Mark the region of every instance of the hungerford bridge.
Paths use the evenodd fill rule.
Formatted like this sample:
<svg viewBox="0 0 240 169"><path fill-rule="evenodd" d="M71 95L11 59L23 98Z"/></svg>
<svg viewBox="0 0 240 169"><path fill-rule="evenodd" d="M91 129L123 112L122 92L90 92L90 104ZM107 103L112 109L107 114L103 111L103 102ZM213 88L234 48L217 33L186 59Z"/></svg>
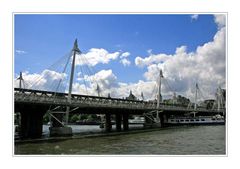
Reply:
<svg viewBox="0 0 240 169"><path fill-rule="evenodd" d="M171 104L163 104L161 101L161 78L163 78L162 71L160 71L160 77L158 85L157 102L150 101L134 100L106 97L72 94L72 88L76 54L81 53L78 47L77 40L75 40L74 46L71 52L71 58L72 60L70 80L68 93L57 92L27 89L22 88L22 84L23 78L21 72L19 79L19 88L14 88L14 109L15 113L20 112L21 117L20 128L20 138L38 138L42 136L43 115L47 112L51 118L50 136L57 136L72 135L72 129L68 125L68 119L69 113L96 114L100 114L104 119L104 127L107 132L111 131L112 126L111 119L111 115L115 115L116 127L116 131L127 130L129 129L128 119L130 115L140 115L145 117L145 123L153 126L164 127L164 121L172 115L183 115L187 113L196 112L200 115L213 115L218 114L225 115L225 108L218 106L212 109L200 108L195 105L194 107L189 107ZM197 93L196 91L195 97L197 97Z"/></svg>

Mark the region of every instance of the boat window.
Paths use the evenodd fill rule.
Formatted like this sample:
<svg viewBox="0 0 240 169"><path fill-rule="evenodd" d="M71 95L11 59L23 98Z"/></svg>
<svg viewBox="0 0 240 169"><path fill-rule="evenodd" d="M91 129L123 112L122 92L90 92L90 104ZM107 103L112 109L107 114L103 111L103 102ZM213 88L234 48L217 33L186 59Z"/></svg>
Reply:
<svg viewBox="0 0 240 169"><path fill-rule="evenodd" d="M214 121L217 119L213 118L211 119Z"/></svg>
<svg viewBox="0 0 240 169"><path fill-rule="evenodd" d="M194 119L189 120L192 121L194 121Z"/></svg>
<svg viewBox="0 0 240 169"><path fill-rule="evenodd" d="M205 119L201 119L201 121L205 121Z"/></svg>
<svg viewBox="0 0 240 169"><path fill-rule="evenodd" d="M185 120L182 120L184 119L180 120L182 122Z"/></svg>
<svg viewBox="0 0 240 169"><path fill-rule="evenodd" d="M174 120L171 120L171 122L174 122Z"/></svg>
<svg viewBox="0 0 240 169"><path fill-rule="evenodd" d="M196 119L196 121L199 121L199 119Z"/></svg>
<svg viewBox="0 0 240 169"><path fill-rule="evenodd" d="M185 121L189 122L189 120L187 118Z"/></svg>

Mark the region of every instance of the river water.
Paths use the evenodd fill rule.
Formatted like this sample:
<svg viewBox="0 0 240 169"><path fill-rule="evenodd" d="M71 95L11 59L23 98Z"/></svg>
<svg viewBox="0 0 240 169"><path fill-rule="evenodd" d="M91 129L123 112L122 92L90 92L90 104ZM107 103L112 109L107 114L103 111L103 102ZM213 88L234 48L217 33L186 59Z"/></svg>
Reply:
<svg viewBox="0 0 240 169"><path fill-rule="evenodd" d="M158 129L153 131L130 133L130 134L108 135L104 135L92 137L74 137L74 139L60 140L62 139L35 142L15 143L14 150L16 155L226 155L226 140L225 125L205 125L203 126L181 126ZM79 132L80 136L82 131L83 134L89 131L98 133L102 133L98 126L80 126L78 127L73 127L73 132ZM48 135L47 126L44 126L44 134Z"/></svg>

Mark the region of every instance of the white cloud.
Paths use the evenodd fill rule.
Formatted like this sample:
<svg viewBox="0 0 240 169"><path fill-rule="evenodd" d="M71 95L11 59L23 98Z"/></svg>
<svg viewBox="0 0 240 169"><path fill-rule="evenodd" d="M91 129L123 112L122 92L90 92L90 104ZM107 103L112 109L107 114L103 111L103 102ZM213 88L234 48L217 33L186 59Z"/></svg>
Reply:
<svg viewBox="0 0 240 169"><path fill-rule="evenodd" d="M16 49L18 50L14 51L18 54L26 54L28 52L21 50Z"/></svg>
<svg viewBox="0 0 240 169"><path fill-rule="evenodd" d="M145 79L148 81L156 81L159 75L159 68L163 69L164 76L167 78L169 85L180 94L182 94L193 99L194 95L194 87L196 82L198 82L203 94L207 98L213 98L215 93L218 86L225 88L226 59L225 50L225 27L221 27L215 35L213 41L208 42L201 46L197 47L195 52L187 53L187 46L182 46L176 49L176 51L174 55L159 54L155 55L150 55L149 57L143 58L138 57L134 60L137 66L147 66L147 70L144 74ZM163 93L170 94L170 90L167 84L163 84ZM222 20L218 22L222 24Z"/></svg>
<svg viewBox="0 0 240 169"><path fill-rule="evenodd" d="M125 66L129 66L131 64L130 60L129 60L126 58L130 56L130 53L129 52L125 52L121 54L120 59L120 63L124 65Z"/></svg>
<svg viewBox="0 0 240 169"><path fill-rule="evenodd" d="M135 64L140 67L141 67L153 64L153 63L157 63L164 62L170 58L171 56L172 55L160 54L156 54L158 55L152 54L149 55L151 56L143 58L139 56L138 55L135 59Z"/></svg>
<svg viewBox="0 0 240 169"><path fill-rule="evenodd" d="M97 93L96 88L97 90L97 85L99 85L102 95L106 96L112 88L120 87L119 86L119 84L117 82L117 78L113 73L111 69L107 70L102 70L93 75L90 76L86 75L82 78L80 78L81 80L83 79L87 82L88 86L87 86L85 87L83 84L78 83L74 83L73 87L73 91L74 93L85 94L89 94L96 95ZM86 93L86 88L87 87L87 91ZM81 93L82 92L84 93Z"/></svg>
<svg viewBox="0 0 240 169"><path fill-rule="evenodd" d="M192 15L191 16L192 21L193 20L197 20L199 16L198 14L194 14Z"/></svg>
<svg viewBox="0 0 240 169"><path fill-rule="evenodd" d="M219 29L220 29L226 25L226 15L222 14L218 14L214 15L214 20L216 24L217 24Z"/></svg>
<svg viewBox="0 0 240 169"><path fill-rule="evenodd" d="M97 84L98 84L100 88L100 90L101 96L105 96L106 97L110 93L111 97L120 98L124 98L128 96L129 96L130 89L136 97L137 96L140 100L141 96L141 92L143 92L146 99L154 99L156 95L153 91L152 89L156 86L156 82L154 81L144 81L140 80L139 82L135 83L128 83L118 82L117 79L116 75L113 73L111 69L107 70L102 70L91 76L86 76L84 77L87 82L91 82L91 84L90 85L86 87L82 84L78 83L74 83L73 86L73 91L74 93L83 94L97 95L97 90L96 92Z"/></svg>
<svg viewBox="0 0 240 169"><path fill-rule="evenodd" d="M121 59L124 58L128 57L130 54L129 52L126 52L122 53L120 57Z"/></svg>
<svg viewBox="0 0 240 169"><path fill-rule="evenodd" d="M120 53L120 52L109 53L107 50L103 49L91 48L86 54L76 55L76 65L82 65L86 64L90 66L94 66L100 63L105 64L109 63L111 60L115 60L119 57Z"/></svg>
<svg viewBox="0 0 240 169"><path fill-rule="evenodd" d="M121 59L120 62L121 63L125 66L129 66L131 64L130 60L129 60L125 58L123 59Z"/></svg>
<svg viewBox="0 0 240 169"><path fill-rule="evenodd" d="M64 73L60 73L50 70L46 69L39 74L36 73L32 74L31 74L28 72L23 72L22 74L24 81L24 85L21 85L25 88L29 88L33 89L42 90L55 91L57 88L58 84L60 80L64 83L65 83L64 80L66 79L67 75ZM19 75L17 75L14 82L14 87L19 87L19 80L17 80L17 79ZM59 86L59 90L57 91L64 91L63 86Z"/></svg>

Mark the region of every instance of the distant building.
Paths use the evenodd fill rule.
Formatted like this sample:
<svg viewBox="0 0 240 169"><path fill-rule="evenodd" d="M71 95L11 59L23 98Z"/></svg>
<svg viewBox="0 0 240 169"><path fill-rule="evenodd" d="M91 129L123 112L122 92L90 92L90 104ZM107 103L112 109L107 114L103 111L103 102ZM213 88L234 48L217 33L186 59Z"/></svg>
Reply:
<svg viewBox="0 0 240 169"><path fill-rule="evenodd" d="M128 97L125 98L128 100L137 100L137 97L133 95L131 90L130 89L130 93Z"/></svg>
<svg viewBox="0 0 240 169"><path fill-rule="evenodd" d="M167 99L163 100L163 103L168 104L173 104L186 105L186 106L190 103L190 99L187 98L180 95L176 96L176 95L175 93L172 99Z"/></svg>

